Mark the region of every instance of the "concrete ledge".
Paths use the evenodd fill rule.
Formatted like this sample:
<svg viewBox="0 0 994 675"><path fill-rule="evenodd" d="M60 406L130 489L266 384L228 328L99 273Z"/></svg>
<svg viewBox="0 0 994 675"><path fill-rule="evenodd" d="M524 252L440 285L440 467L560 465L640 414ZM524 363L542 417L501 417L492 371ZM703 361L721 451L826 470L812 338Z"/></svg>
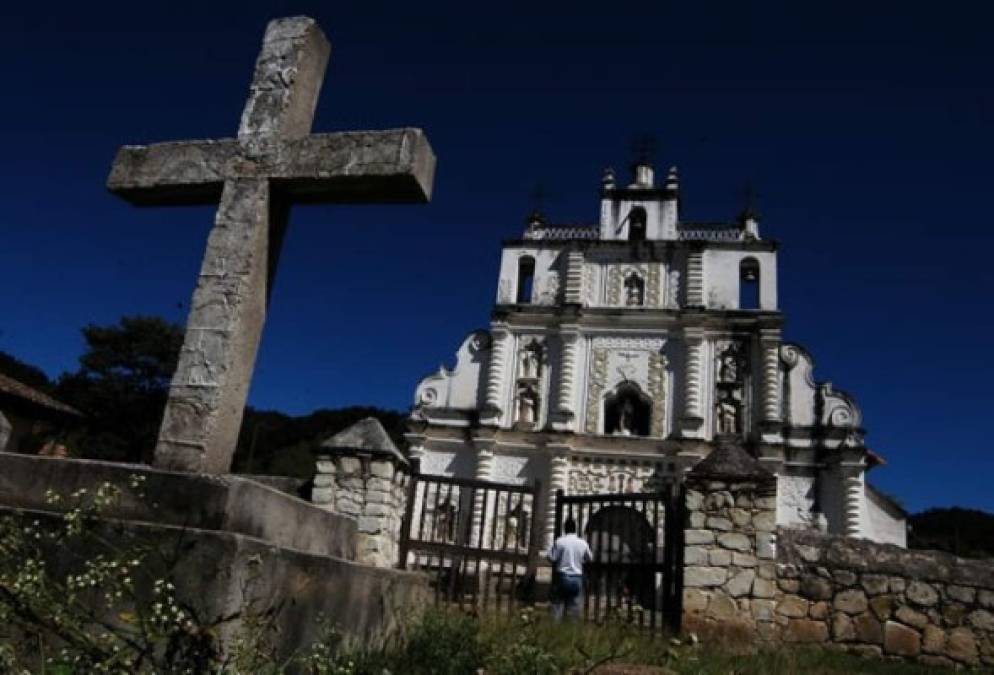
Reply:
<svg viewBox="0 0 994 675"><path fill-rule="evenodd" d="M64 509L47 503L46 492L50 489L64 497L80 489L93 493L101 484L108 482L121 488L124 493L119 504L103 513L109 518L250 536L287 549L351 560L356 558L357 525L352 519L322 510L307 502L246 478L232 475L216 476L166 471L142 465L0 453L0 506L55 512ZM140 499L126 488L134 475L144 477L141 490L146 496Z"/></svg>
<svg viewBox="0 0 994 675"><path fill-rule="evenodd" d="M169 577L175 581L178 599L197 609L198 615L207 623L222 617L236 617L221 628L221 639L234 635L239 627L240 615L251 601L256 609L279 608L275 625L281 652L286 657L306 647L320 636L322 616L339 625L344 633L363 641L392 632L407 615L430 605L431 594L427 575L391 569L379 569L335 558L276 547L269 542L237 533L212 531L132 521L102 520L94 525L101 536L122 548L148 551L136 576L137 592L147 592L155 579ZM46 554L48 567L56 576L67 574L80 559L59 548ZM50 522L55 528L61 526L60 515L47 511L16 509L0 506L0 516L17 516ZM106 552L93 547L92 553ZM86 555L88 550L73 551Z"/></svg>

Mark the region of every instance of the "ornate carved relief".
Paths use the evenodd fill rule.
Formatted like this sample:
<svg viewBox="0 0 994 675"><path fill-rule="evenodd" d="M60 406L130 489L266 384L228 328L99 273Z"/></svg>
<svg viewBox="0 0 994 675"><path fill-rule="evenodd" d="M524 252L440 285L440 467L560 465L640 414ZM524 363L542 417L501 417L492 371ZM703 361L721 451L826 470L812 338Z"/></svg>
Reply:
<svg viewBox="0 0 994 675"><path fill-rule="evenodd" d="M652 413L650 435L654 437L663 437L665 433L665 424L666 402L665 398L666 384L666 370L667 360L663 354L656 352L649 355L648 393L652 400Z"/></svg>
<svg viewBox="0 0 994 675"><path fill-rule="evenodd" d="M607 267L607 273L606 304L609 306L617 306L621 305L621 296L622 278L620 266L612 265Z"/></svg>
<svg viewBox="0 0 994 675"><path fill-rule="evenodd" d="M598 264L585 264L583 270L584 277L583 286L585 297L585 301L588 306L594 306L599 304L599 281L600 277Z"/></svg>
<svg viewBox="0 0 994 675"><path fill-rule="evenodd" d="M587 396L585 429L587 433L594 434L598 433L600 429L600 413L601 401L604 391L607 374L608 360L608 353L606 349L595 347L592 354L589 382Z"/></svg>
<svg viewBox="0 0 994 675"><path fill-rule="evenodd" d="M579 461L574 458L569 468L567 493L571 495L582 495L612 493L633 493L650 492L660 488L666 477L660 464L653 462L618 462L608 459L597 458L590 461Z"/></svg>
<svg viewBox="0 0 994 675"><path fill-rule="evenodd" d="M650 307L660 307L660 273L661 265L653 263L648 266L646 282L646 305Z"/></svg>
<svg viewBox="0 0 994 675"><path fill-rule="evenodd" d="M518 354L517 377L515 395L515 419L516 423L529 429L533 429L538 425L541 407L541 384L546 361L544 345L538 339L532 339L523 345Z"/></svg>
<svg viewBox="0 0 994 675"><path fill-rule="evenodd" d="M666 299L665 307L675 309L679 307L680 273L679 269L672 267L667 276Z"/></svg>

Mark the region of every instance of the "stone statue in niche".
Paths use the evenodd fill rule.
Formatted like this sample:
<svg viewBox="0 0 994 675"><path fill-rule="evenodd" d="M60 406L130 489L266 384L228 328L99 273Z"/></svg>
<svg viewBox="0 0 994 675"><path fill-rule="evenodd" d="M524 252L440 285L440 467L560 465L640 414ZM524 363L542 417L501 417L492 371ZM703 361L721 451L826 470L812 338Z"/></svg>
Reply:
<svg viewBox="0 0 994 675"><path fill-rule="evenodd" d="M718 378L720 382L727 383L739 382L740 376L740 355L737 343L732 343L719 355L719 367Z"/></svg>
<svg viewBox="0 0 994 675"><path fill-rule="evenodd" d="M533 342L521 350L519 357L519 377L526 379L537 379L541 376L542 360L541 346L537 343Z"/></svg>
<svg viewBox="0 0 994 675"><path fill-rule="evenodd" d="M536 424L538 419L538 406L539 400L538 393L534 385L530 384L523 384L519 386L518 397L517 418L518 423L528 426L532 426Z"/></svg>
<svg viewBox="0 0 994 675"><path fill-rule="evenodd" d="M718 433L723 434L737 434L739 431L739 406L732 396L726 392L722 396L717 405L717 419Z"/></svg>
<svg viewBox="0 0 994 675"><path fill-rule="evenodd" d="M631 399L626 398L622 403L619 413L618 429L616 433L627 436L635 434L635 410Z"/></svg>
<svg viewBox="0 0 994 675"><path fill-rule="evenodd" d="M625 291L625 302L626 306L640 306L644 305L645 287L643 280L637 275L633 273L626 278L624 283Z"/></svg>

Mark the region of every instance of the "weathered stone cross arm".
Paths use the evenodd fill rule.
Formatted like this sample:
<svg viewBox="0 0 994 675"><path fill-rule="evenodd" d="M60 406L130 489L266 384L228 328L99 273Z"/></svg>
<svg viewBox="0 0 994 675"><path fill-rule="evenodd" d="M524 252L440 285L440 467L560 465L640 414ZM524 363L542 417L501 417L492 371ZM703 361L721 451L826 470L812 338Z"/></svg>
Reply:
<svg viewBox="0 0 994 675"><path fill-rule="evenodd" d="M225 180L237 179L268 179L281 196L290 197L293 202L384 203L426 202L430 199L436 157L421 129L406 128L390 130L313 134L304 138L282 143L274 153L255 157L248 156L237 139L227 139L160 143L146 146L124 146L116 154L108 180L109 190L137 205L206 204L219 202Z"/></svg>
<svg viewBox="0 0 994 675"><path fill-rule="evenodd" d="M156 447L155 464L170 469L222 474L230 469L266 312L289 206L299 202L392 203L429 201L436 159L423 132L417 129L310 134L313 117L331 46L316 23L306 16L272 20L267 27L236 138L125 146L117 153L108 181L109 190L137 205L157 205L219 203L191 304L185 337L166 405Z"/></svg>

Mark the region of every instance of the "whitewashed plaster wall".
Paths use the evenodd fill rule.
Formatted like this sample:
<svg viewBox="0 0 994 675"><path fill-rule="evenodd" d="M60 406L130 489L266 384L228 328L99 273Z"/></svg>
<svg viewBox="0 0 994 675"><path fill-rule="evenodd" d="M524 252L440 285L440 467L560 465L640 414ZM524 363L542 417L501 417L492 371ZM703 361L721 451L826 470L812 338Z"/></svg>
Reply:
<svg viewBox="0 0 994 675"><path fill-rule="evenodd" d="M865 492L866 496L865 505L865 536L871 540L883 543L889 543L904 547L907 547L907 522L904 516L894 512L893 508L880 498L872 488L867 488Z"/></svg>
<svg viewBox="0 0 994 675"><path fill-rule="evenodd" d="M437 372L421 380L415 391L415 406L443 407L464 410L479 409L483 407L485 392L485 378L489 368L490 352L490 334L486 331L475 331L464 338L457 352L455 368L450 370L441 365Z"/></svg>
<svg viewBox="0 0 994 675"><path fill-rule="evenodd" d="M703 259L704 296L708 309L739 309L740 265L744 259L753 258L758 262L760 270L759 281L759 303L762 310L773 311L777 309L777 282L776 253L772 251L746 251L708 248L704 251Z"/></svg>
<svg viewBox="0 0 994 675"><path fill-rule="evenodd" d="M524 247L508 247L503 250L501 261L497 295L497 304L511 304L517 302L519 263L521 258L531 256L535 261L535 267L530 304L554 305L563 281L561 277L559 258L562 253L560 249L532 247Z"/></svg>

